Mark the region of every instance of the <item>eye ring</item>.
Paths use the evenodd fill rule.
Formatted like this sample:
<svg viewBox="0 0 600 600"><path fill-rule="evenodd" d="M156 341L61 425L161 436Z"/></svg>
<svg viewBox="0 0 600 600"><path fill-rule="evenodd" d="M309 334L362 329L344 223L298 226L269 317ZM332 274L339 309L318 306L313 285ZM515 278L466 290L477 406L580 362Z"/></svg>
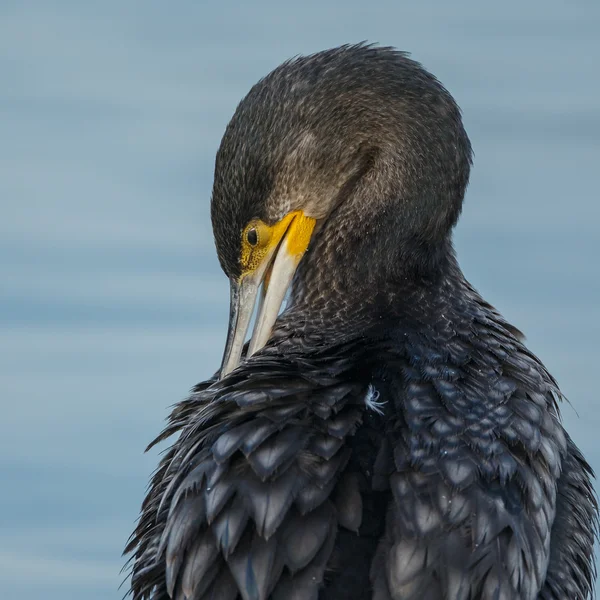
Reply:
<svg viewBox="0 0 600 600"><path fill-rule="evenodd" d="M258 242L258 232L256 228L252 227L246 233L246 238L248 243L253 247L257 246Z"/></svg>

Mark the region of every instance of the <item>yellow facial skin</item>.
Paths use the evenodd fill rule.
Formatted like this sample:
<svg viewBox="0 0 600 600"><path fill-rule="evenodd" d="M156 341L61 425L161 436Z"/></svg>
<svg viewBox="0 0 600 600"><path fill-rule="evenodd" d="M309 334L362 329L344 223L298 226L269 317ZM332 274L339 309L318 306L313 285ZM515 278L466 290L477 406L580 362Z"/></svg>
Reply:
<svg viewBox="0 0 600 600"><path fill-rule="evenodd" d="M295 211L288 214L278 222L271 226L258 219L254 219L247 224L242 233L241 258L242 273L240 277L240 281L247 275L254 272L264 261L272 256L285 236L285 252L299 261L307 248L316 222L314 218L305 216L302 211Z"/></svg>
<svg viewBox="0 0 600 600"><path fill-rule="evenodd" d="M309 244L316 222L314 218L305 216L301 210L290 213L273 225L269 225L258 219L251 220L242 231L241 248L241 274L237 281L231 280L231 302L230 319L226 346L220 376L224 377L238 366L242 356L246 334L251 320L255 305L260 293L260 302L246 356L248 358L265 346L268 341L282 305L299 263Z"/></svg>

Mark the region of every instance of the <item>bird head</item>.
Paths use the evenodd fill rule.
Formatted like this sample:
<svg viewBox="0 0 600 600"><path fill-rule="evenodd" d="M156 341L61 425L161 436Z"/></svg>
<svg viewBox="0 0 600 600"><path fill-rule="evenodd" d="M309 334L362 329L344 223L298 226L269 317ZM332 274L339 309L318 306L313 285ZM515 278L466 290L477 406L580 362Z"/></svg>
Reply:
<svg viewBox="0 0 600 600"><path fill-rule="evenodd" d="M471 152L458 107L443 86L417 63L393 49L360 45L346 46L286 62L257 83L239 105L227 127L216 158L211 214L219 262L231 282L230 319L221 377L233 370L239 363L254 307L260 296L260 304L247 355L257 352L268 340L286 294L305 255L318 241L327 241L313 262L323 274L320 286L332 285L343 276L334 264L366 262L366 278L376 272L392 278L400 262L406 266L429 260L438 244L447 239L459 213L468 178Z"/></svg>

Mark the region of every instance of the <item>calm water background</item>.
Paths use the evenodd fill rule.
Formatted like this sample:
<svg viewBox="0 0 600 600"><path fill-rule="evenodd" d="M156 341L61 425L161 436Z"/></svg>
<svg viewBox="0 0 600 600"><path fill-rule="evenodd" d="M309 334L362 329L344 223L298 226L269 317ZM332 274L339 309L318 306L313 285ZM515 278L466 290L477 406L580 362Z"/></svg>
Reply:
<svg viewBox="0 0 600 600"><path fill-rule="evenodd" d="M365 39L409 50L443 81L461 104L477 158L456 242L463 269L475 286L528 336L530 345L557 377L575 409L564 406L566 425L596 468L600 470L598 383L600 318L598 178L600 174L600 5L596 1L554 0L485 3L478 0L424 2L306 1L287 8L281 1L225 2L20 2L4 0L0 4L0 393L0 578L3 599L118 600L120 553L133 524L157 454L142 455L143 447L161 427L169 405L183 397L194 383L212 373L220 361L226 325L228 290L216 260L208 217L214 154L226 124L240 98L258 78L289 56Z"/></svg>

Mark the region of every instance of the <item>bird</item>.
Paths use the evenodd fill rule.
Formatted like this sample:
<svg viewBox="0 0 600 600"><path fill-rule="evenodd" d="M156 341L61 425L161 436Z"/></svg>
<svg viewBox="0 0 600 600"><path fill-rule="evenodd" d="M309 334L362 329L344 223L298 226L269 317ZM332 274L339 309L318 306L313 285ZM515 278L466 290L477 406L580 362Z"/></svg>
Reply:
<svg viewBox="0 0 600 600"><path fill-rule="evenodd" d="M126 549L131 565L130 594L134 600L581 600L593 596L598 511L591 468L561 423L559 404L564 399L556 380L525 344L524 337L462 275L451 236L460 215L472 165L472 148L456 101L443 85L418 62L394 48L363 43L339 47L287 60L255 84L236 108L216 154L210 216L220 265L230 282L229 326L221 368L173 409L165 429L151 445L173 438L152 478L138 522ZM254 329L246 340L256 305Z"/></svg>

